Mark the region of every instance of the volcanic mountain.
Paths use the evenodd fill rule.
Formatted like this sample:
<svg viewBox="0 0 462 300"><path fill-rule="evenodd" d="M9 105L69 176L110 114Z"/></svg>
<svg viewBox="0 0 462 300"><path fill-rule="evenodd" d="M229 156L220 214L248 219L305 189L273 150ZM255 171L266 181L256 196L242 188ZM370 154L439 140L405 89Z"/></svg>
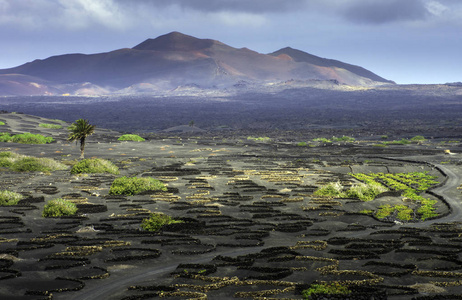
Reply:
<svg viewBox="0 0 462 300"><path fill-rule="evenodd" d="M36 60L14 68L0 70L0 95L17 94L41 94L78 93L86 90L90 93L100 93L140 91L144 86L150 89L170 89L184 85L192 85L204 88L225 88L242 81L251 82L256 84L289 80L330 80L340 84L355 85L371 85L391 82L365 69L338 61L325 59L291 48L285 48L269 54L263 54L244 48L234 48L218 41L209 39L200 39L177 32L173 32L143 42L132 48L126 48L100 54L68 54L55 56L42 60Z"/></svg>

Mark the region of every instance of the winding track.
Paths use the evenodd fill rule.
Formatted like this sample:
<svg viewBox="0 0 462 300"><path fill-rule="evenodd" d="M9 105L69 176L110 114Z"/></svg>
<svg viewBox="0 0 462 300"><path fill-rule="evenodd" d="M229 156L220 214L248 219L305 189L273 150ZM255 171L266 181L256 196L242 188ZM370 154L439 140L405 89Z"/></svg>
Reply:
<svg viewBox="0 0 462 300"><path fill-rule="evenodd" d="M180 258L176 260L157 264L154 268L148 269L143 269L138 273L128 276L118 275L119 277L114 276L107 282L87 282L89 286L69 297L69 294L55 294L55 299L89 300L96 299L111 299L111 296L116 295L124 291L128 286L148 280L152 280L175 270L180 263L207 263L217 255L232 256L244 255L259 252L266 247L256 247L248 249L237 249L225 251L219 251L203 255L199 258L195 259L188 257ZM462 220L462 201L453 196L457 194L452 191L457 188L461 183L461 170L451 169L445 165L434 164L447 174L448 178L446 184L433 190L435 193L444 197L451 208L451 213L445 217L418 223L399 225L395 225L398 227L405 227L424 228L435 223L448 223ZM356 237L366 236L373 232L373 228L360 232L353 232L350 234L340 233L333 233L333 236L341 234L341 236Z"/></svg>

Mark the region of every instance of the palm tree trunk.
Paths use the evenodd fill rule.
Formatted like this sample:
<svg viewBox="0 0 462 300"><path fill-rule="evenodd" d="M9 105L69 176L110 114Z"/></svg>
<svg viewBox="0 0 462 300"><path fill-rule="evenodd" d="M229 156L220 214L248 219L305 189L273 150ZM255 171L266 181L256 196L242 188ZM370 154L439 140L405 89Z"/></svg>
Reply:
<svg viewBox="0 0 462 300"><path fill-rule="evenodd" d="M85 143L85 137L84 137L80 139L80 146L81 154L80 159L84 159L84 155Z"/></svg>

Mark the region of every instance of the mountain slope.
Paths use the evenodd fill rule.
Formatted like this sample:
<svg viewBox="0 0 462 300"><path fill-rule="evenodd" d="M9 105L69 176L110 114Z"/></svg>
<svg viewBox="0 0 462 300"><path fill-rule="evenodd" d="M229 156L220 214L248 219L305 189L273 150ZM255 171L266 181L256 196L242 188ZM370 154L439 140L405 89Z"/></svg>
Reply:
<svg viewBox="0 0 462 300"><path fill-rule="evenodd" d="M383 82L394 83L391 81L383 78L377 75L370 71L359 66L349 64L336 60L323 58L289 47L284 48L267 55L278 56L285 55L285 57L289 57L297 62L305 62L310 64L319 66L324 67L330 67L341 68L351 72L357 75L379 82Z"/></svg>
<svg viewBox="0 0 462 300"><path fill-rule="evenodd" d="M75 91L75 86L92 84L104 88L104 92L115 92L119 90L136 92L138 86L148 85L153 89L171 89L178 86L192 84L202 87L212 87L225 88L243 80L259 84L267 82L285 81L290 79L303 80L335 80L342 84L357 85L390 82L364 69L337 61L322 59L304 52L288 48L282 49L269 55L259 53L245 48L237 49L215 40L197 38L177 32L173 32L153 39L149 39L131 48L126 48L100 54L70 54L55 56L42 60L36 60L14 68L0 70L0 74L18 74L34 77L47 82L51 86L46 90L54 90L58 86L63 93ZM13 89L0 86L0 94L9 94ZM41 93L37 90L28 93Z"/></svg>

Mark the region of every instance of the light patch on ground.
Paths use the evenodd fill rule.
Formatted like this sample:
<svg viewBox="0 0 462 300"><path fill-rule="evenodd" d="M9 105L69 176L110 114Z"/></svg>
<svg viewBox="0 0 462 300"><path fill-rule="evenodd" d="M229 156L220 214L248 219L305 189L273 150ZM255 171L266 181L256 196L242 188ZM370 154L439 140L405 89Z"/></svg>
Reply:
<svg viewBox="0 0 462 300"><path fill-rule="evenodd" d="M120 271L130 269L132 269L136 267L133 265L113 265L115 266L110 266L106 269L110 272Z"/></svg>
<svg viewBox="0 0 462 300"><path fill-rule="evenodd" d="M432 284L428 283L417 283L409 287L414 288L418 290L420 294L421 293L443 293L447 291L444 288L436 286Z"/></svg>

